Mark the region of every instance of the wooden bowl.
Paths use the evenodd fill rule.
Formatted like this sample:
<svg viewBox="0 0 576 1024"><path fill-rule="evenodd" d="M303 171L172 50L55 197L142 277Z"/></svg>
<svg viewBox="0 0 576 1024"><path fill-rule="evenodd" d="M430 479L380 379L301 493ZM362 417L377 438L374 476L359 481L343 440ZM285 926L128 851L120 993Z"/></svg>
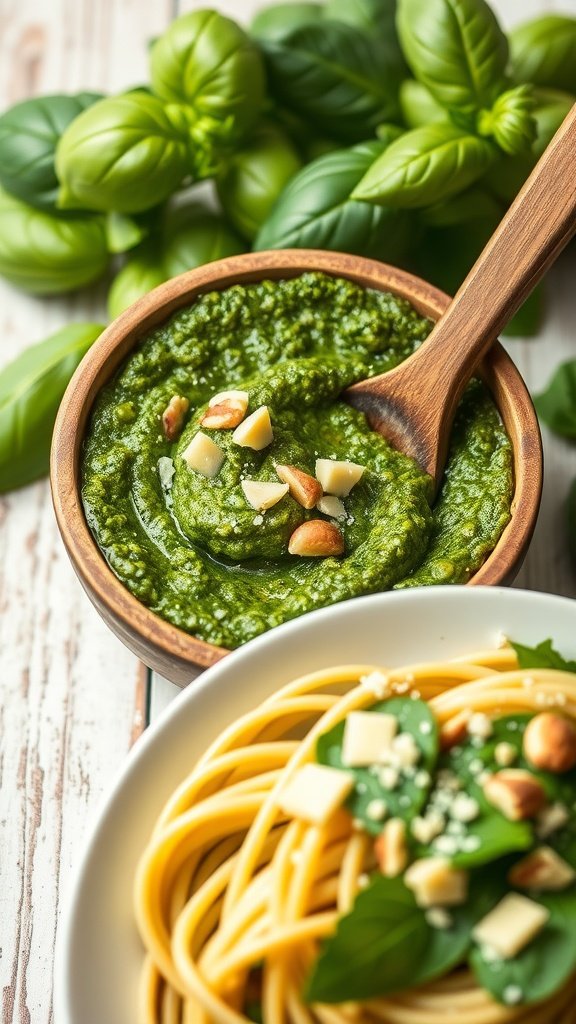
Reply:
<svg viewBox="0 0 576 1024"><path fill-rule="evenodd" d="M80 463L85 430L96 396L143 337L180 309L208 290L222 290L234 284L297 276L312 269L347 278L365 287L392 292L410 301L420 313L437 320L451 300L444 293L413 275L369 259L338 253L310 250L279 250L231 257L183 274L153 290L118 317L103 333L80 364L64 396L55 426L51 460L51 482L54 506L61 535L76 572L90 599L113 632L146 664L177 684L186 685L198 665L208 667L226 654L227 650L197 639L159 617L139 601L112 572L88 528L83 509L80 488ZM480 371L492 394L513 445L516 480L511 519L490 557L470 580L468 585L493 585L511 582L521 565L537 520L542 484L542 451L538 422L532 403L520 374L499 343L495 344Z"/></svg>

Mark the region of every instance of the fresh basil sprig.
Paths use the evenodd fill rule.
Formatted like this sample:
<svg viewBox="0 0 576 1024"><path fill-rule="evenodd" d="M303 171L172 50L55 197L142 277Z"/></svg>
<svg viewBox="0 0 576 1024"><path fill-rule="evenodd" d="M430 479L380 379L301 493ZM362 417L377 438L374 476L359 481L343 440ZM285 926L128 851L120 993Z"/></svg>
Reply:
<svg viewBox="0 0 576 1024"><path fill-rule="evenodd" d="M356 201L349 197L376 158L386 147L386 140L375 140L319 157L302 169L287 185L255 239L254 248L260 250L275 248L322 248L361 254L390 261L402 257L409 247L414 229L408 215L403 212ZM387 129L388 137L398 137L399 129Z"/></svg>
<svg viewBox="0 0 576 1024"><path fill-rule="evenodd" d="M487 872L472 881L466 905L450 909L451 925L448 929L433 928L428 922L424 913L400 878L392 879L376 876L368 887L358 895L351 912L339 920L336 934L324 944L306 987L306 1001L332 1003L374 998L417 986L443 974L465 960L471 945L471 933L474 926L497 902L503 888L498 877Z"/></svg>
<svg viewBox="0 0 576 1024"><path fill-rule="evenodd" d="M383 822L374 820L367 812L372 800L384 800L390 817L400 817L408 821L418 814L427 801L438 756L438 729L436 720L427 702L400 697L376 703L368 710L375 714L382 713L394 715L398 720L398 731L410 733L422 753L416 772L426 772L425 779L401 775L398 785L392 789L384 788L378 776L367 767L348 768L342 763L342 752L345 722L340 723L317 740L316 758L319 763L350 772L355 778L354 788L346 804L355 819L361 822L366 831L376 835L382 831Z"/></svg>
<svg viewBox="0 0 576 1024"><path fill-rule="evenodd" d="M0 184L11 194L32 205L47 210L55 210L57 203L59 184L55 168L55 153L57 144L64 131L80 113L102 97L96 93L84 92L76 95L55 95L39 97L16 104L0 117Z"/></svg>
<svg viewBox="0 0 576 1024"><path fill-rule="evenodd" d="M576 886L559 893L538 892L536 901L550 911L549 922L536 938L510 960L495 959L476 946L470 954L470 965L479 984L500 1002L534 1003L549 997L558 991L576 967Z"/></svg>
<svg viewBox="0 0 576 1024"><path fill-rule="evenodd" d="M95 323L79 323L63 328L42 342L31 347L0 371L0 492L5 492L32 482L47 473L52 431L59 405L71 377L83 357L104 328Z"/></svg>
<svg viewBox="0 0 576 1024"><path fill-rule="evenodd" d="M265 78L262 57L256 44L238 24L215 11L207 9L190 12L175 19L153 45L150 52L150 66L152 90L164 103L181 105L192 110L194 117L211 124L220 142L239 140L255 124L261 113L264 101Z"/></svg>
<svg viewBox="0 0 576 1024"><path fill-rule="evenodd" d="M545 390L534 398L535 406L539 416L542 420L554 433L572 440L576 438L576 360L569 360L559 366Z"/></svg>
<svg viewBox="0 0 576 1024"><path fill-rule="evenodd" d="M390 145L369 169L352 194L352 198L389 206L408 209L430 206L460 192L482 177L496 158L496 148L487 140L448 123L439 123L425 126L406 133Z"/></svg>
<svg viewBox="0 0 576 1024"><path fill-rule="evenodd" d="M24 203L0 189L0 272L9 282L26 291L41 295L72 291L101 277L107 266L109 258L104 218L90 214L53 215Z"/></svg>
<svg viewBox="0 0 576 1024"><path fill-rule="evenodd" d="M443 106L453 112L470 117L483 108L491 107L503 86L508 57L507 40L490 6L483 0L399 0L397 24L402 48L415 78L428 88L433 97Z"/></svg>
<svg viewBox="0 0 576 1024"><path fill-rule="evenodd" d="M576 93L576 18L557 14L551 14L542 16L522 24L513 29L510 34L511 63L514 77L517 82L530 82L534 84Z"/></svg>
<svg viewBox="0 0 576 1024"><path fill-rule="evenodd" d="M371 36L351 25L326 19L301 26L280 40L263 42L270 89L274 99L312 123L324 134L348 143L360 142L374 134L376 127L383 122L396 120L399 114L398 92L401 76L398 68L390 65L386 55L386 49L380 38Z"/></svg>

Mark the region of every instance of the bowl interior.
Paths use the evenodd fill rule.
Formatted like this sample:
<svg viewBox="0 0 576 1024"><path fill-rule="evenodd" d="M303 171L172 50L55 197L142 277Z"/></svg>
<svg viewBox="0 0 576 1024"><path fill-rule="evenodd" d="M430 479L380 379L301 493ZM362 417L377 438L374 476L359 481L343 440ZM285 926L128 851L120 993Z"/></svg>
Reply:
<svg viewBox="0 0 576 1024"><path fill-rule="evenodd" d="M439 587L369 596L321 610L284 625L252 641L205 673L195 686L180 694L164 715L136 745L98 821L67 899L58 937L55 982L55 1019L61 1024L122 1024L135 1019L136 996L142 952L132 917L131 893L136 863L163 803L215 736L231 722L297 675L340 663L365 663L391 667L426 660L454 657L499 644L502 633L531 646L550 636L564 656L576 658L576 602L549 595L497 588Z"/></svg>
<svg viewBox="0 0 576 1024"><path fill-rule="evenodd" d="M88 595L114 632L147 664L182 686L190 679L195 665L209 666L228 652L202 641L169 624L139 602L117 578L107 564L86 524L80 494L80 464L84 432L97 394L143 337L181 308L209 289L223 290L232 284L291 277L312 269L346 277L366 287L391 291L410 301L420 313L438 320L450 300L445 294L415 276L378 262L344 254L307 250L283 250L245 255L212 263L167 282L137 302L107 328L80 365L69 386L61 406L54 433L51 474L55 510L62 537L76 571ZM542 484L542 453L537 418L521 376L500 345L496 344L482 365L481 373L491 390L513 444L516 480L511 520L491 555L470 581L470 585L509 583L519 568L535 526Z"/></svg>

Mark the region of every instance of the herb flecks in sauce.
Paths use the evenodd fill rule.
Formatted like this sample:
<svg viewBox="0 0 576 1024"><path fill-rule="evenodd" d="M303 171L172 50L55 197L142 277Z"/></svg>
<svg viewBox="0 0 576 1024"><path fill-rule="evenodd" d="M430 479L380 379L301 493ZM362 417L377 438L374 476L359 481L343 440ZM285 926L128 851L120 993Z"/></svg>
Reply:
<svg viewBox="0 0 576 1024"><path fill-rule="evenodd" d="M172 623L211 642L234 647L269 628L312 609L361 594L412 584L464 581L482 564L509 518L512 487L511 445L483 385L471 383L459 410L443 488L434 510L430 509L430 482L417 466L370 429L362 415L338 399L343 389L354 381L386 371L408 357L428 335L432 324L403 300L315 272L292 280L260 283L209 293L148 336L98 398L86 441L83 470L83 498L89 524L113 570L139 599ZM339 522L345 541L344 557L315 559L289 557L288 540L299 524L318 517L318 509L306 510L290 496L260 515L245 502L241 480L278 481L275 464L295 465L313 476L317 457L347 460L367 466L364 476L345 500L346 518ZM226 456L218 475L210 480L190 471L181 456L199 428L209 400L218 392L235 387L250 392L249 413L266 404L274 426L274 442L260 453L234 444L230 430L210 432ZM180 438L171 445L164 436L160 418L174 394L186 397L191 407ZM175 472L168 499L157 470L160 458L172 457ZM117 415L130 404L134 419Z"/></svg>

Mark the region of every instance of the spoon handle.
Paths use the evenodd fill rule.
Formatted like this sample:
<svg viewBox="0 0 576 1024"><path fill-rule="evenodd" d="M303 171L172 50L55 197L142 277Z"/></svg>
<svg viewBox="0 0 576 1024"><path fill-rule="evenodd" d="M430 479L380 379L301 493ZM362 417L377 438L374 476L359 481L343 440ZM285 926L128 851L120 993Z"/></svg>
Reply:
<svg viewBox="0 0 576 1024"><path fill-rule="evenodd" d="M410 410L416 399L425 411L425 429L412 440L411 452L437 481L445 462L450 426L465 385L500 332L543 276L576 231L576 108L575 104L461 286L456 296L421 348L404 364L389 374L389 396L393 387L392 375L401 374L402 386L397 402L391 398L398 421L398 446L406 449L406 442L401 440L402 423L410 420Z"/></svg>
<svg viewBox="0 0 576 1024"><path fill-rule="evenodd" d="M425 347L430 358L448 355L460 364L462 376L467 380L484 354L576 232L576 108L575 104L461 286L453 302L431 335ZM459 342L448 346L448 337ZM449 372L453 376L455 367L453 362Z"/></svg>

